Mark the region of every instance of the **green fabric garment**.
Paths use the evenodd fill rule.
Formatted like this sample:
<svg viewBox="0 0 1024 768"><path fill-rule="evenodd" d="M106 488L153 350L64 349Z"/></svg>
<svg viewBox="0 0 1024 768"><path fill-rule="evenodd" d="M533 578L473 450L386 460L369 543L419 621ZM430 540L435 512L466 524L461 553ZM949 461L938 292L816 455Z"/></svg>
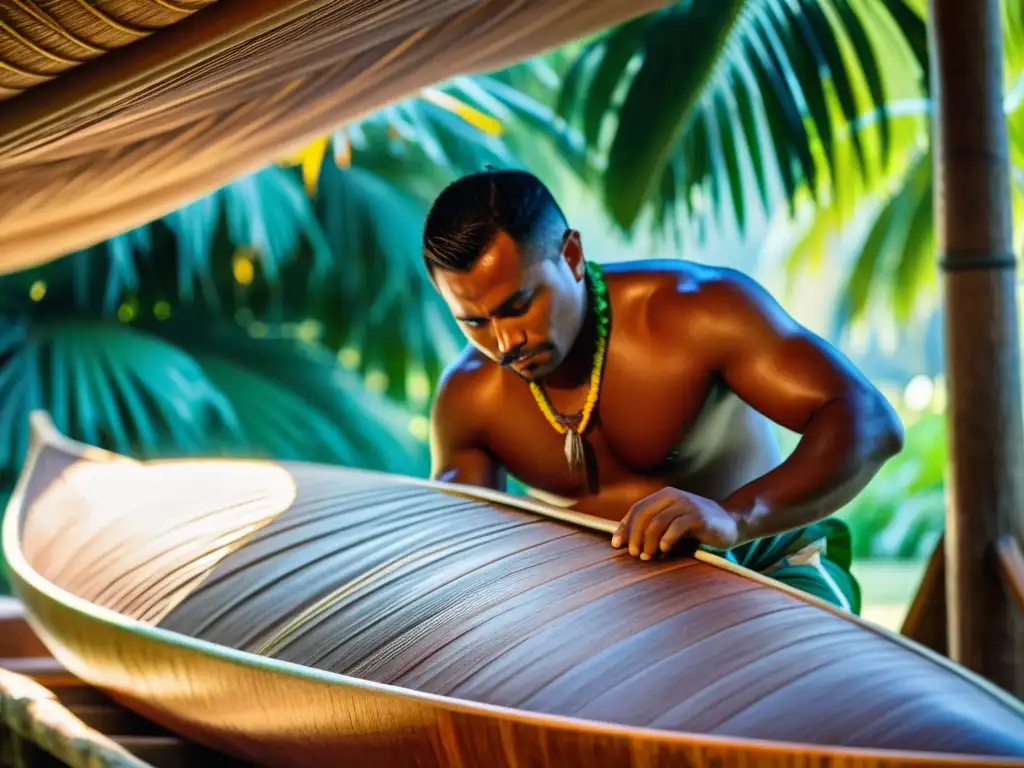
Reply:
<svg viewBox="0 0 1024 768"><path fill-rule="evenodd" d="M805 527L746 543L727 551L709 550L742 566L763 574L859 615L861 610L861 597L859 584L850 569L852 560L851 536L849 528L844 522L835 518L828 518ZM791 561L801 559L798 552L817 543L823 543L822 552L809 563Z"/></svg>

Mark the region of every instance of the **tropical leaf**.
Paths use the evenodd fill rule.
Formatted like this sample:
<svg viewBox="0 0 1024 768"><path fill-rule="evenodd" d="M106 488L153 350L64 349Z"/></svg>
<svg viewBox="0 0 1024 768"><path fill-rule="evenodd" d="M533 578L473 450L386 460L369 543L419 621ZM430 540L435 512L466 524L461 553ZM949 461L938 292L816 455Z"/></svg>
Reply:
<svg viewBox="0 0 1024 768"><path fill-rule="evenodd" d="M115 249L111 241L0 281L0 305L29 318L71 318L133 322L171 322L181 317L215 323L228 319L259 329L282 324L288 333L327 344L343 364L362 373L370 387L423 412L441 371L465 342L426 276L418 242L426 203L400 191L382 177L358 167L343 169L326 157L314 201L305 197L299 171L277 168L243 191L220 190L214 207L200 201L175 214L173 230L166 219L146 226L145 250ZM242 226L251 220L240 210L249 199L265 196L300 215L278 215L281 224ZM190 215L212 241L199 247L189 238ZM294 239L259 239L269 226L291 231ZM262 252L249 243L250 237L264 245ZM326 266L317 248L330 255ZM304 202L291 202L296 191Z"/></svg>
<svg viewBox="0 0 1024 768"><path fill-rule="evenodd" d="M11 595L11 587L7 571L7 566L1 549L0 552L0 596ZM2 520L12 493L13 486L9 485L6 487L0 486L0 520Z"/></svg>
<svg viewBox="0 0 1024 768"><path fill-rule="evenodd" d="M563 163L585 181L597 178L597 173L586 151L586 145L579 131L565 121L553 106L555 93L545 94L545 98L535 98L514 85L519 79L513 75L514 70L453 80L450 87L463 95L466 100L481 106L487 106L500 116L508 129L504 138L505 144L512 150L522 166L538 171L552 187L557 185L557 179L542 169ZM544 59L538 59L534 61L538 66Z"/></svg>
<svg viewBox="0 0 1024 768"><path fill-rule="evenodd" d="M243 178L157 220L93 246L69 254L56 261L0 279L0 307L53 317L54 311L72 313L79 317L107 317L118 313L124 321L133 319L139 305L175 304L188 305L195 303L215 311L224 305L234 313L236 284L252 281L254 272L240 274L235 257L240 255L272 285L276 284L282 268L301 254L317 274L323 274L333 263L333 256L309 197L305 194L300 175L288 169L271 166Z"/></svg>
<svg viewBox="0 0 1024 768"><path fill-rule="evenodd" d="M550 108L557 94L558 76L542 56L488 75L460 76L422 91L416 97L403 100L338 129L329 137L319 138L282 160L283 164L301 167L308 191L315 192L320 170L333 154L335 164L343 168L353 165L370 170L425 201L432 198L443 184L456 177L481 170L486 166L543 168L552 163L565 162L582 175L588 172L583 144L578 134Z"/></svg>
<svg viewBox="0 0 1024 768"><path fill-rule="evenodd" d="M370 386L421 410L425 409L434 383L465 341L425 274L419 239L426 206L379 177L361 168L340 169L332 165L324 167L316 203L326 235L336 255L336 268L306 297L308 314L323 324L323 343L339 352L339 360L367 375Z"/></svg>
<svg viewBox="0 0 1024 768"><path fill-rule="evenodd" d="M228 441L241 435L232 403L187 352L127 324L81 321L47 322L7 316L0 339L0 469L9 481L21 466L28 441L28 414L41 407L50 412L58 429L73 438L130 455L150 456L168 448L185 453L202 452L214 440Z"/></svg>
<svg viewBox="0 0 1024 768"><path fill-rule="evenodd" d="M206 376L218 387L233 408L241 439L220 447L222 453L338 464L416 475L427 472L426 448L416 431L418 420L407 410L365 388L360 377L340 366L332 353L318 344L292 338L272 328L255 336L235 325L178 323L155 329L166 339L187 348Z"/></svg>
<svg viewBox="0 0 1024 768"><path fill-rule="evenodd" d="M739 227L744 228L750 177L767 211L771 191L780 187L792 209L803 196L815 200L838 185L837 134L846 133L859 175L868 180L885 173L894 147L886 105L893 94L920 93L923 21L903 0L887 0L883 5L845 0L736 0L708 3L685 0L614 29L583 50L572 66L559 104L570 123L581 127L589 150L607 161L602 182L605 206L621 229L630 230L648 208L657 227L668 221L668 207L680 204L687 216L707 213L700 206L707 199L718 218L726 197ZM876 116L867 126L859 123L866 112ZM895 37L900 44L880 46Z"/></svg>
<svg viewBox="0 0 1024 768"><path fill-rule="evenodd" d="M885 188L871 190L854 178L842 186L845 201L819 207L803 237L785 257L790 286L795 284L795 276L807 267L822 268L829 254L829 269L848 269L834 320L836 332L891 313L897 323L907 323L914 315L935 311L938 301L935 245L932 158L929 141L930 102L922 101L889 106L893 128L901 153ZM1024 29L1020 3L1008 0L1003 3L1004 23L1004 44L1007 51L1007 92L1005 100L1012 177L1011 202L1014 213L1014 252L1024 246L1024 227L1019 225L1024 214ZM866 235L852 238L850 221L856 219L858 228L866 220ZM852 249L839 249L835 243L852 240L857 243ZM844 263L836 264L835 251L843 250Z"/></svg>
<svg viewBox="0 0 1024 768"><path fill-rule="evenodd" d="M716 64L743 5L742 0L725 2L678 5L654 18L646 28L642 62L623 100L614 137L609 148L604 188L606 206L621 226L630 226L636 219L644 200L649 197L670 155L679 141L683 128ZM598 139L598 126L610 100L612 85L591 93L591 98L609 96L600 112L590 111L584 135ZM678 98L666 100L665 79L675 80ZM617 60L619 75L633 56ZM617 53L614 48L606 48L605 59ZM656 111L649 109L661 99L664 106ZM609 74L600 66L594 76L602 75ZM697 131L707 131L702 124Z"/></svg>
<svg viewBox="0 0 1024 768"><path fill-rule="evenodd" d="M871 289L883 285L889 288L889 301L897 311L896 321L904 323L909 320L923 286L934 277L934 255L932 245L933 219L931 153L922 150L910 165L903 184L880 207L861 249L855 254L853 268L841 294L837 323L842 328L862 318L869 305L869 297L881 298L880 293Z"/></svg>
<svg viewBox="0 0 1024 768"><path fill-rule="evenodd" d="M72 437L128 455L143 457L194 455L264 456L334 463L411 473L425 471L424 445L409 433L411 414L366 390L355 376L339 367L332 353L315 345L280 337L255 338L233 323L211 323L204 318L137 325L116 322L42 321L8 318L0 343L0 486L12 481L23 460L28 438L28 413L39 407L50 412L58 429Z"/></svg>

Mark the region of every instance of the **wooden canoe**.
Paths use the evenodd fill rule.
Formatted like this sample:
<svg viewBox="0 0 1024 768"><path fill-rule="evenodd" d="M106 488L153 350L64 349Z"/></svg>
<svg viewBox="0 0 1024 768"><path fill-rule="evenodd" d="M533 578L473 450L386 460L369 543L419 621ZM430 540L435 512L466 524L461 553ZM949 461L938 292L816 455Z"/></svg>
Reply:
<svg viewBox="0 0 1024 768"><path fill-rule="evenodd" d="M45 414L35 413L31 452L3 524L3 546L15 588L39 637L70 672L170 730L229 754L273 766L344 765L499 766L665 765L782 766L1024 765L1024 705L939 656L842 611L708 554L644 563L609 547L606 524L502 494L341 468L260 461L183 460L142 463L69 441L55 431Z"/></svg>

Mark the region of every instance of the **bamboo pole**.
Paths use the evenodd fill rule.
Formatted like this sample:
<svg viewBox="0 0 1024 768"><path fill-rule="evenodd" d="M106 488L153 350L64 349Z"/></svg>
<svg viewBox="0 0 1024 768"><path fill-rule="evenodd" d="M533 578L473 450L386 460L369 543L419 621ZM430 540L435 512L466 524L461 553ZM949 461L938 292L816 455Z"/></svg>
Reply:
<svg viewBox="0 0 1024 768"><path fill-rule="evenodd" d="M1002 576L995 543L1004 534L1021 538L1024 528L1024 452L1015 265L1012 243L1008 141L1002 102L1003 51L999 0L929 0L931 76L935 104L932 116L937 244L944 277L947 365L950 389L948 420L950 435L949 485L945 543L948 638L951 658L1024 699L1024 616L1014 604Z"/></svg>

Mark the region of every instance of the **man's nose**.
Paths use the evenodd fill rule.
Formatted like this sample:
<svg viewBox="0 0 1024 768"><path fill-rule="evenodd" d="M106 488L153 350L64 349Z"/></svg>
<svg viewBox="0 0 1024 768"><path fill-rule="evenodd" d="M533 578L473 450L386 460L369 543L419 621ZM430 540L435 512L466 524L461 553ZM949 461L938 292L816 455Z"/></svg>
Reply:
<svg viewBox="0 0 1024 768"><path fill-rule="evenodd" d="M494 332L500 354L505 355L511 350L521 345L525 342L525 335L521 330L506 322L494 320Z"/></svg>

